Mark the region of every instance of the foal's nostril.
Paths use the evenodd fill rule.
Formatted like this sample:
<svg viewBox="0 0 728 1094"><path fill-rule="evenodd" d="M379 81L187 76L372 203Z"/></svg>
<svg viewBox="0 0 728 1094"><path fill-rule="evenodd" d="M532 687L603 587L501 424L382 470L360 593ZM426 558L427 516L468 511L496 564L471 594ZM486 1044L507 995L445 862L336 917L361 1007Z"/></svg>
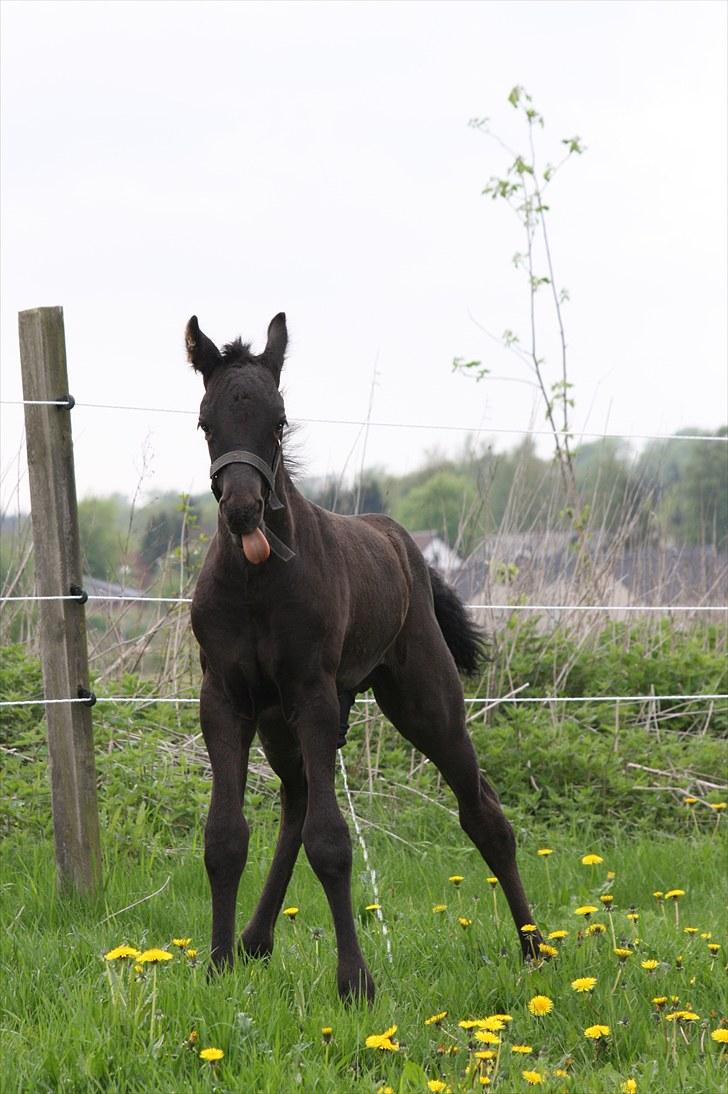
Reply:
<svg viewBox="0 0 728 1094"><path fill-rule="evenodd" d="M220 507L229 529L236 536L248 534L259 527L263 513L263 503L262 499L243 504L237 503L231 499L222 498Z"/></svg>

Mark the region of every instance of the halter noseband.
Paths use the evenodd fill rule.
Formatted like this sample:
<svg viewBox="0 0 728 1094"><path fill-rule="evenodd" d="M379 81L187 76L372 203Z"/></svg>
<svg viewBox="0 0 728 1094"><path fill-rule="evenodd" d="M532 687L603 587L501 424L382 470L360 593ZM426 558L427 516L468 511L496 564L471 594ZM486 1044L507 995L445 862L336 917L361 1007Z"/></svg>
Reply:
<svg viewBox="0 0 728 1094"><path fill-rule="evenodd" d="M216 481L217 476L224 467L233 464L249 464L260 472L268 486L268 494L264 504L274 510L284 509L284 505L275 494L275 480L281 460L282 450L278 440L272 467L255 454L246 450L235 449L224 453L211 464L210 470L211 488L216 500L220 501L221 493ZM263 524L262 529L272 549L277 556L287 562L296 554Z"/></svg>

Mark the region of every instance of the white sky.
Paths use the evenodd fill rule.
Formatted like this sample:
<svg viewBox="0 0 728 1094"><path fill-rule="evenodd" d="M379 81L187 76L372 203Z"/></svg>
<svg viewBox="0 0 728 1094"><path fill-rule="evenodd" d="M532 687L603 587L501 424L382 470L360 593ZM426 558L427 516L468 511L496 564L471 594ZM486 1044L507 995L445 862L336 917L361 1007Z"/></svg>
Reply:
<svg viewBox="0 0 728 1094"><path fill-rule="evenodd" d="M468 427L541 427L543 412L522 366L487 339L478 324L500 334L506 327L526 333L527 293L509 259L523 245L515 219L479 192L506 161L497 145L466 126L470 116L487 114L505 139L524 147L507 95L513 84L524 83L547 120L543 160L557 156L559 138L579 134L589 149L554 183L551 230L557 277L571 291L566 320L578 428L630 433L669 432L690 425L714 429L728 418L726 362L726 5L721 2L429 3L26 2L4 0L2 18L2 399L20 398L16 313L23 308L62 304L65 312L71 390L78 401L197 409L201 387L184 360L183 329L191 313L218 344L240 334L261 349L268 321L279 309L287 312L291 342L285 380L289 417L364 418L375 364L374 420L462 425L463 434L372 428L365 463L409 470L433 447L458 451ZM207 450L192 417L76 409L73 414L79 494L134 491L146 460L144 491L207 489ZM304 428L301 447L308 473L356 471L363 457L357 428L321 424ZM2 456L6 505L22 475L22 408L2 406ZM485 360L495 376L477 387L449 371L454 355ZM558 378L557 346L544 335L550 381Z"/></svg>

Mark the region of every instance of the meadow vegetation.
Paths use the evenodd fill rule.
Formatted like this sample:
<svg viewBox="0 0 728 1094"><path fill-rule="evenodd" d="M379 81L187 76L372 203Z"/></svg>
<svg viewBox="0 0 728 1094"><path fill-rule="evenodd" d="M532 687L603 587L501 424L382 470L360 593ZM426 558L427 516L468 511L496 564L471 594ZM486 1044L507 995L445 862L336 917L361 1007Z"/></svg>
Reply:
<svg viewBox="0 0 728 1094"><path fill-rule="evenodd" d="M4 708L0 728L4 773L0 961L6 986L0 1019L3 1091L113 1090L330 1091L524 1090L535 1084L554 1091L719 1091L726 1080L726 1000L725 704L640 703L576 705L467 707L482 765L500 792L518 837L522 870L537 919L557 952L522 967L507 907L482 861L459 829L452 798L436 773L367 705L359 705L344 753L353 801L377 876L377 890L354 842L354 898L363 944L379 987L374 1008L343 1008L335 996L333 932L323 894L302 854L295 871L270 963L240 964L228 977L206 980L209 904L201 849L210 778L193 706L156 705L150 681L129 675L113 681L113 694L149 695L148 703L94 708L105 869L104 892L90 904L56 895L42 707ZM725 636L718 626L643 623L611 626L582 637L514 620L493 638L493 661L472 695L497 694L506 660L510 687L530 680L529 694L553 694L554 665L571 664L560 694L726 692ZM254 833L239 900L240 926L254 905L270 859L277 822L277 784L259 754L254 754L246 805ZM2 698L41 695L40 666L18 646L3 650ZM393 949L390 964L377 908L379 902ZM219 1060L201 1057L206 1047L221 1050ZM112 955L120 945L136 951L129 957Z"/></svg>

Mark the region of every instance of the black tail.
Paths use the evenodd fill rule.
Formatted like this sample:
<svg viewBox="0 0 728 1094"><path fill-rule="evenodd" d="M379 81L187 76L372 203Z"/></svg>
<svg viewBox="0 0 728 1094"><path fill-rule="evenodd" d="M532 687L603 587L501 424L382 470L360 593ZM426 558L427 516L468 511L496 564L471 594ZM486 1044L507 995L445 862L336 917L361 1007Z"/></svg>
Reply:
<svg viewBox="0 0 728 1094"><path fill-rule="evenodd" d="M429 566L436 618L459 672L469 676L476 673L485 659L484 635L469 617L464 605L453 588L446 583L437 571Z"/></svg>

